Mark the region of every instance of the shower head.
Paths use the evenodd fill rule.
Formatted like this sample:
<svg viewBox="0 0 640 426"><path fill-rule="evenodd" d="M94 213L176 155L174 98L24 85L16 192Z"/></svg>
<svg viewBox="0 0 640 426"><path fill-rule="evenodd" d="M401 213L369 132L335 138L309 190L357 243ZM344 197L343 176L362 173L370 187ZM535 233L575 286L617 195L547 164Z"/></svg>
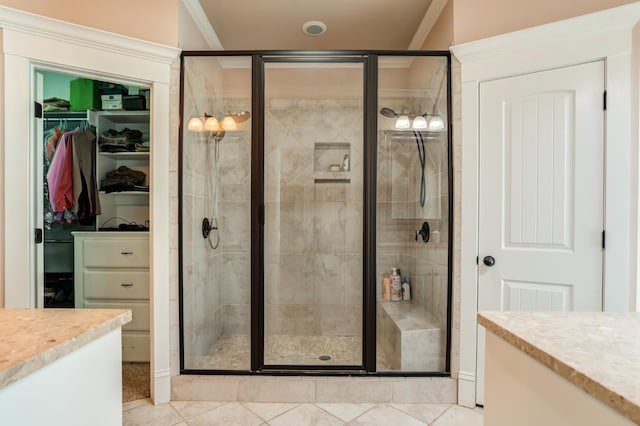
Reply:
<svg viewBox="0 0 640 426"><path fill-rule="evenodd" d="M233 115L232 118L238 123L243 122L249 119L251 115L249 111L243 110Z"/></svg>
<svg viewBox="0 0 640 426"><path fill-rule="evenodd" d="M384 107L380 109L380 114L388 118L395 118L398 114L393 110L389 108L385 107Z"/></svg>

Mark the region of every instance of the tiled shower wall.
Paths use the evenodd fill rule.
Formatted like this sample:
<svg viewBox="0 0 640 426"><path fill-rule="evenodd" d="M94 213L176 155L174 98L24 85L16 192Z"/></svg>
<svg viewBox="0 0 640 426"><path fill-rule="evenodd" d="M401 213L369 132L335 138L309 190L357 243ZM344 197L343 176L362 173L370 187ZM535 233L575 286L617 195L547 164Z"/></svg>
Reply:
<svg viewBox="0 0 640 426"><path fill-rule="evenodd" d="M237 131L228 131L220 141L216 141L212 133L184 131L183 140L183 263L184 267L183 282L185 345L186 367L201 368L188 357L207 355L221 334L249 334L250 260L250 120L240 124ZM184 118L185 124L192 116L214 115L220 119L225 115L251 109L249 98L226 99L224 95L224 74L216 58L199 58L185 67L185 85ZM213 245L219 237L219 246L214 249L202 235L201 224L204 217L216 219L218 230L212 231L210 239ZM216 144L219 151L216 158Z"/></svg>
<svg viewBox="0 0 640 426"><path fill-rule="evenodd" d="M221 292L222 302L222 325L223 333L229 335L233 334L250 335L250 293L251 283L250 279L251 263L250 257L251 239L250 205L251 183L251 135L250 120L239 124L238 131L228 132L219 144L218 177L218 219L220 246L217 250L221 253L221 262L212 279ZM215 115L223 116L222 111L231 112L250 111L250 102L249 98L239 99L231 99L225 98L221 112Z"/></svg>
<svg viewBox="0 0 640 426"><path fill-rule="evenodd" d="M204 217L210 217L212 206L210 167L213 163L213 146L204 133L186 131L183 136L183 212L182 219L183 241L183 289L184 307L185 355L204 355L222 332L222 301L220 288L212 278L222 261L221 253L210 248L207 241L202 237L201 222ZM202 115L204 111L210 111L214 108L209 97L193 95L215 90L215 82L210 73L206 73L199 67L188 67L185 76L185 98L184 102L185 122L192 116Z"/></svg>
<svg viewBox="0 0 640 426"><path fill-rule="evenodd" d="M265 334L360 335L362 328L362 217L363 197L362 136L362 99L294 99L272 98L267 100L265 111L265 184L266 188L265 271ZM344 150L320 149L329 146L349 146L350 171L328 172L326 163L342 163ZM330 179L346 179L341 183ZM321 183L316 179L328 179Z"/></svg>
<svg viewBox="0 0 640 426"><path fill-rule="evenodd" d="M403 276L408 277L411 284L412 299L423 307L426 312L434 316L442 327L446 326L448 217L447 158L447 141L445 133L435 139L425 140L426 156L425 172L426 196L424 210L419 207L420 175L420 167L415 140L412 132L402 135L398 132L380 132L378 151L378 240L377 244L378 258L378 295L382 296L381 282L383 273L388 272L391 267L399 267ZM428 221L431 232L430 241L425 245L419 236L415 241L416 231L420 229L424 221Z"/></svg>
<svg viewBox="0 0 640 426"><path fill-rule="evenodd" d="M403 276L407 276L410 282L413 300L421 305L427 314L433 316L444 332L447 323L448 221L449 216L448 143L446 132L428 135L423 133L426 155L425 173L426 195L424 209L419 206L420 174L420 165L414 132L397 132L392 130L394 120L379 116L378 151L378 199L377 284L379 299L382 295L382 275L392 267L399 267ZM434 101L438 103L437 110L448 124L446 101L446 82L438 98L438 93L445 71L443 60L422 59L420 72L428 79L421 90L416 90L412 97L379 97L379 107L386 106L396 111L433 112ZM420 229L424 221L428 221L432 237L427 244L415 240L416 231ZM442 346L443 350L445 333L441 333L443 338Z"/></svg>

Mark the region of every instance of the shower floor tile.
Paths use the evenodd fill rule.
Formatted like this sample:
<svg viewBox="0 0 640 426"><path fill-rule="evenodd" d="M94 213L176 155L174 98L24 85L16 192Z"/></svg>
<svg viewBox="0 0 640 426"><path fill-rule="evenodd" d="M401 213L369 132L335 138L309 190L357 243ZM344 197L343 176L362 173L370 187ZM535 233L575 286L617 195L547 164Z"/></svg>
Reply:
<svg viewBox="0 0 640 426"><path fill-rule="evenodd" d="M352 336L311 336L289 335L275 335L266 337L265 352L265 363L269 365L343 365L348 366L361 364L362 347L360 338ZM233 370L250 370L250 338L246 335L222 335L213 346L209 354L202 356L191 356L186 359L186 368L190 369ZM390 368L382 350L378 349L377 364L377 370L389 370ZM321 356L331 358L321 360Z"/></svg>

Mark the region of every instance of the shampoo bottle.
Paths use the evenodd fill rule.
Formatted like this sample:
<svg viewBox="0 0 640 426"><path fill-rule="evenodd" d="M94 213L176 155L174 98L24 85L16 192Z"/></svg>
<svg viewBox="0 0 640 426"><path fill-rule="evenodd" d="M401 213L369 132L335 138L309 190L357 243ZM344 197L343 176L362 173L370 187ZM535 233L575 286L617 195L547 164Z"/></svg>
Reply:
<svg viewBox="0 0 640 426"><path fill-rule="evenodd" d="M390 279L387 273L385 273L383 277L383 298L386 302L391 300L391 284Z"/></svg>
<svg viewBox="0 0 640 426"><path fill-rule="evenodd" d="M397 268L392 268L392 274L390 278L391 284L391 301L402 301L402 289L401 278Z"/></svg>
<svg viewBox="0 0 640 426"><path fill-rule="evenodd" d="M411 300L411 290L410 285L406 277L402 277L402 299L403 301L407 301Z"/></svg>

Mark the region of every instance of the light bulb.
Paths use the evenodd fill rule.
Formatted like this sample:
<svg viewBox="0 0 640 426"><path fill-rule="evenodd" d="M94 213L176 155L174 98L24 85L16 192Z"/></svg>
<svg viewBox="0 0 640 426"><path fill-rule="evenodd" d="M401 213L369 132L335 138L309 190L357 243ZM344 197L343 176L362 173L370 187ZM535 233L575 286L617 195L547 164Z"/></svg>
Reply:
<svg viewBox="0 0 640 426"><path fill-rule="evenodd" d="M430 118L430 119L428 123L428 129L431 130L440 130L444 129L445 125L443 120L439 115L435 115Z"/></svg>
<svg viewBox="0 0 640 426"><path fill-rule="evenodd" d="M411 126L411 121L410 121L408 116L406 115L401 115L396 119L395 126L398 129L409 129Z"/></svg>
<svg viewBox="0 0 640 426"><path fill-rule="evenodd" d="M214 132L218 131L220 127L219 124L218 120L214 117L212 116L208 116L210 117L207 117L204 123L204 128L205 130L210 132Z"/></svg>
<svg viewBox="0 0 640 426"><path fill-rule="evenodd" d="M233 131L237 129L237 124L233 117L229 116L225 116L222 122L222 126L225 131Z"/></svg>
<svg viewBox="0 0 640 426"><path fill-rule="evenodd" d="M426 118L420 115L415 117L412 123L412 128L417 130L422 129L426 129L427 127L427 123Z"/></svg>
<svg viewBox="0 0 640 426"><path fill-rule="evenodd" d="M189 121L187 126L188 130L198 132L203 131L204 126L202 120L198 117L192 117Z"/></svg>

